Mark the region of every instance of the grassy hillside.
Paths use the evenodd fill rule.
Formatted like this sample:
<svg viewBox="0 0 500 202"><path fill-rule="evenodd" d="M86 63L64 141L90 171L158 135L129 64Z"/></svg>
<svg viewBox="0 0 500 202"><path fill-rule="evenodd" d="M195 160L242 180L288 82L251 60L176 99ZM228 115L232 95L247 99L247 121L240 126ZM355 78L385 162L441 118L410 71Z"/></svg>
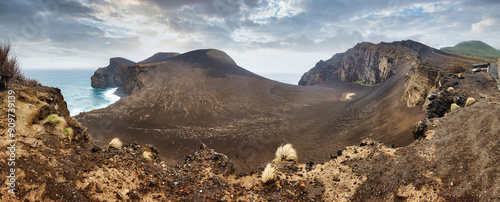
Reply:
<svg viewBox="0 0 500 202"><path fill-rule="evenodd" d="M469 55L473 55L488 58L495 58L500 57L500 51L481 41L465 41L467 42L462 42L452 47L444 47L439 50L460 53Z"/></svg>

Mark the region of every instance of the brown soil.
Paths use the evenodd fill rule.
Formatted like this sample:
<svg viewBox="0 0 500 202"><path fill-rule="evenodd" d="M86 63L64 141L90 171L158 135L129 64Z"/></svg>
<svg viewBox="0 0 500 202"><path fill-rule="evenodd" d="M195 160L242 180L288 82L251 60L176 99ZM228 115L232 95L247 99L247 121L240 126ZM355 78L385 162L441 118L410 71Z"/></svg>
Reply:
<svg viewBox="0 0 500 202"><path fill-rule="evenodd" d="M302 162L312 161L317 163L329 160L331 154L347 145L358 144L362 139L367 137L393 144L397 147L410 144L413 140L411 132L413 124L423 118L424 114L421 108L407 107L405 101L401 99L404 91L405 78L413 66L409 63L401 63L394 67L394 75L382 84L370 87L345 83L338 80L330 80L322 86L293 86L265 79L238 66L225 53L214 50L200 50L184 54L153 65L145 65L133 67L138 74L128 79L132 84L128 86L138 85L131 95L106 108L82 114L76 117L91 133L95 143L100 146L105 146L111 139L118 137L127 142L137 141L142 143L155 145L160 151L160 157L170 163L181 161L187 153L192 153L198 144L205 143L209 147L233 157L236 171L247 173L256 169L272 157L275 148L284 143L291 143L304 154L299 157ZM351 100L345 99L345 93L355 93Z"/></svg>
<svg viewBox="0 0 500 202"><path fill-rule="evenodd" d="M197 201L403 201L500 201L500 136L500 120L497 115L500 111L500 94L486 73L472 75L465 75L456 89L465 89L483 96L475 98L479 101L469 107L458 109L441 118L430 119L426 138L399 148L391 148L377 141L361 140L359 146L348 146L332 155L332 159L321 164L291 162L274 165L277 170L277 177L272 183L264 184L260 181L263 165L248 174L235 174L232 162L236 157L230 157L203 146L177 163L164 163L158 156L158 150L152 145L129 143L118 149L95 148L89 139L77 138L71 141L52 124L39 125L42 115L54 113L64 116L68 109L56 107L64 104L59 91L44 87L34 89L16 85L11 86L18 96L16 114L17 118L16 155L16 195L9 194L7 185L0 188L0 200L7 201ZM3 151L0 158L0 179L7 181L8 165L8 151ZM6 119L2 117L2 149L7 147ZM147 150L154 154L151 160L144 159L142 155ZM70 126L78 128L78 124L71 121L71 117L65 117ZM7 91L0 92L1 99L6 103ZM3 104L0 113L5 114L7 109ZM305 151L298 149L299 156L303 156ZM272 156L262 160L270 163ZM85 136L77 133L76 137Z"/></svg>

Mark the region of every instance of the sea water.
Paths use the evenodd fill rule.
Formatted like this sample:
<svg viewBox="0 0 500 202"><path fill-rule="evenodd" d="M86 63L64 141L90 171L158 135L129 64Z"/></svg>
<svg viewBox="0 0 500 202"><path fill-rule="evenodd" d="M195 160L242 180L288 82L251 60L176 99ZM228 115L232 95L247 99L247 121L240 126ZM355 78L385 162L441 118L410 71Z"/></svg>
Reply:
<svg viewBox="0 0 500 202"><path fill-rule="evenodd" d="M91 69L55 70L45 69L41 70L37 69L26 69L22 71L26 77L37 80L41 85L60 88L68 107L71 116L75 116L82 112L87 112L92 110L106 107L120 99L120 97L114 94L117 88L101 89L93 89L91 86L91 81L90 79L95 70ZM303 73L260 73L261 76L288 84L297 85L298 81Z"/></svg>
<svg viewBox="0 0 500 202"><path fill-rule="evenodd" d="M91 82L90 78L95 70L86 69L70 70L51 70L43 69L45 70L26 69L22 71L26 77L36 79L41 85L60 88L68 107L71 116L77 115L81 112L85 112L105 107L115 102L121 98L114 94L117 88L103 89L93 89L91 86Z"/></svg>

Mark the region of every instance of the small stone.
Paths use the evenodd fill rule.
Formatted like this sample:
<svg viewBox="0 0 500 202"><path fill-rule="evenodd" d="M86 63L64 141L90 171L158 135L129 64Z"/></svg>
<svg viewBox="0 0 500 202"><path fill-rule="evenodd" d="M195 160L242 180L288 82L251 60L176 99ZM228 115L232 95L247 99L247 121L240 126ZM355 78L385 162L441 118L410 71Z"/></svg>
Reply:
<svg viewBox="0 0 500 202"><path fill-rule="evenodd" d="M123 199L122 195L120 194L122 193L116 192L116 198L121 200L122 199Z"/></svg>

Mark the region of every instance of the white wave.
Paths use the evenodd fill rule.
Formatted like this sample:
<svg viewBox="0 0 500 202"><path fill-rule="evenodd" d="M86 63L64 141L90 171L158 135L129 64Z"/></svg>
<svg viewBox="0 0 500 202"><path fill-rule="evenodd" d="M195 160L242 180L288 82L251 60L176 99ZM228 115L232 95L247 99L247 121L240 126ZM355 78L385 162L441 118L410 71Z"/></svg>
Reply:
<svg viewBox="0 0 500 202"><path fill-rule="evenodd" d="M118 89L116 88L110 88L112 89L108 89L104 94L105 98L111 102L108 105L112 104L120 99L120 97L115 94L116 90Z"/></svg>
<svg viewBox="0 0 500 202"><path fill-rule="evenodd" d="M83 113L83 109L79 108L74 108L76 109L72 109L70 112L70 116L75 116L81 113L82 111Z"/></svg>

